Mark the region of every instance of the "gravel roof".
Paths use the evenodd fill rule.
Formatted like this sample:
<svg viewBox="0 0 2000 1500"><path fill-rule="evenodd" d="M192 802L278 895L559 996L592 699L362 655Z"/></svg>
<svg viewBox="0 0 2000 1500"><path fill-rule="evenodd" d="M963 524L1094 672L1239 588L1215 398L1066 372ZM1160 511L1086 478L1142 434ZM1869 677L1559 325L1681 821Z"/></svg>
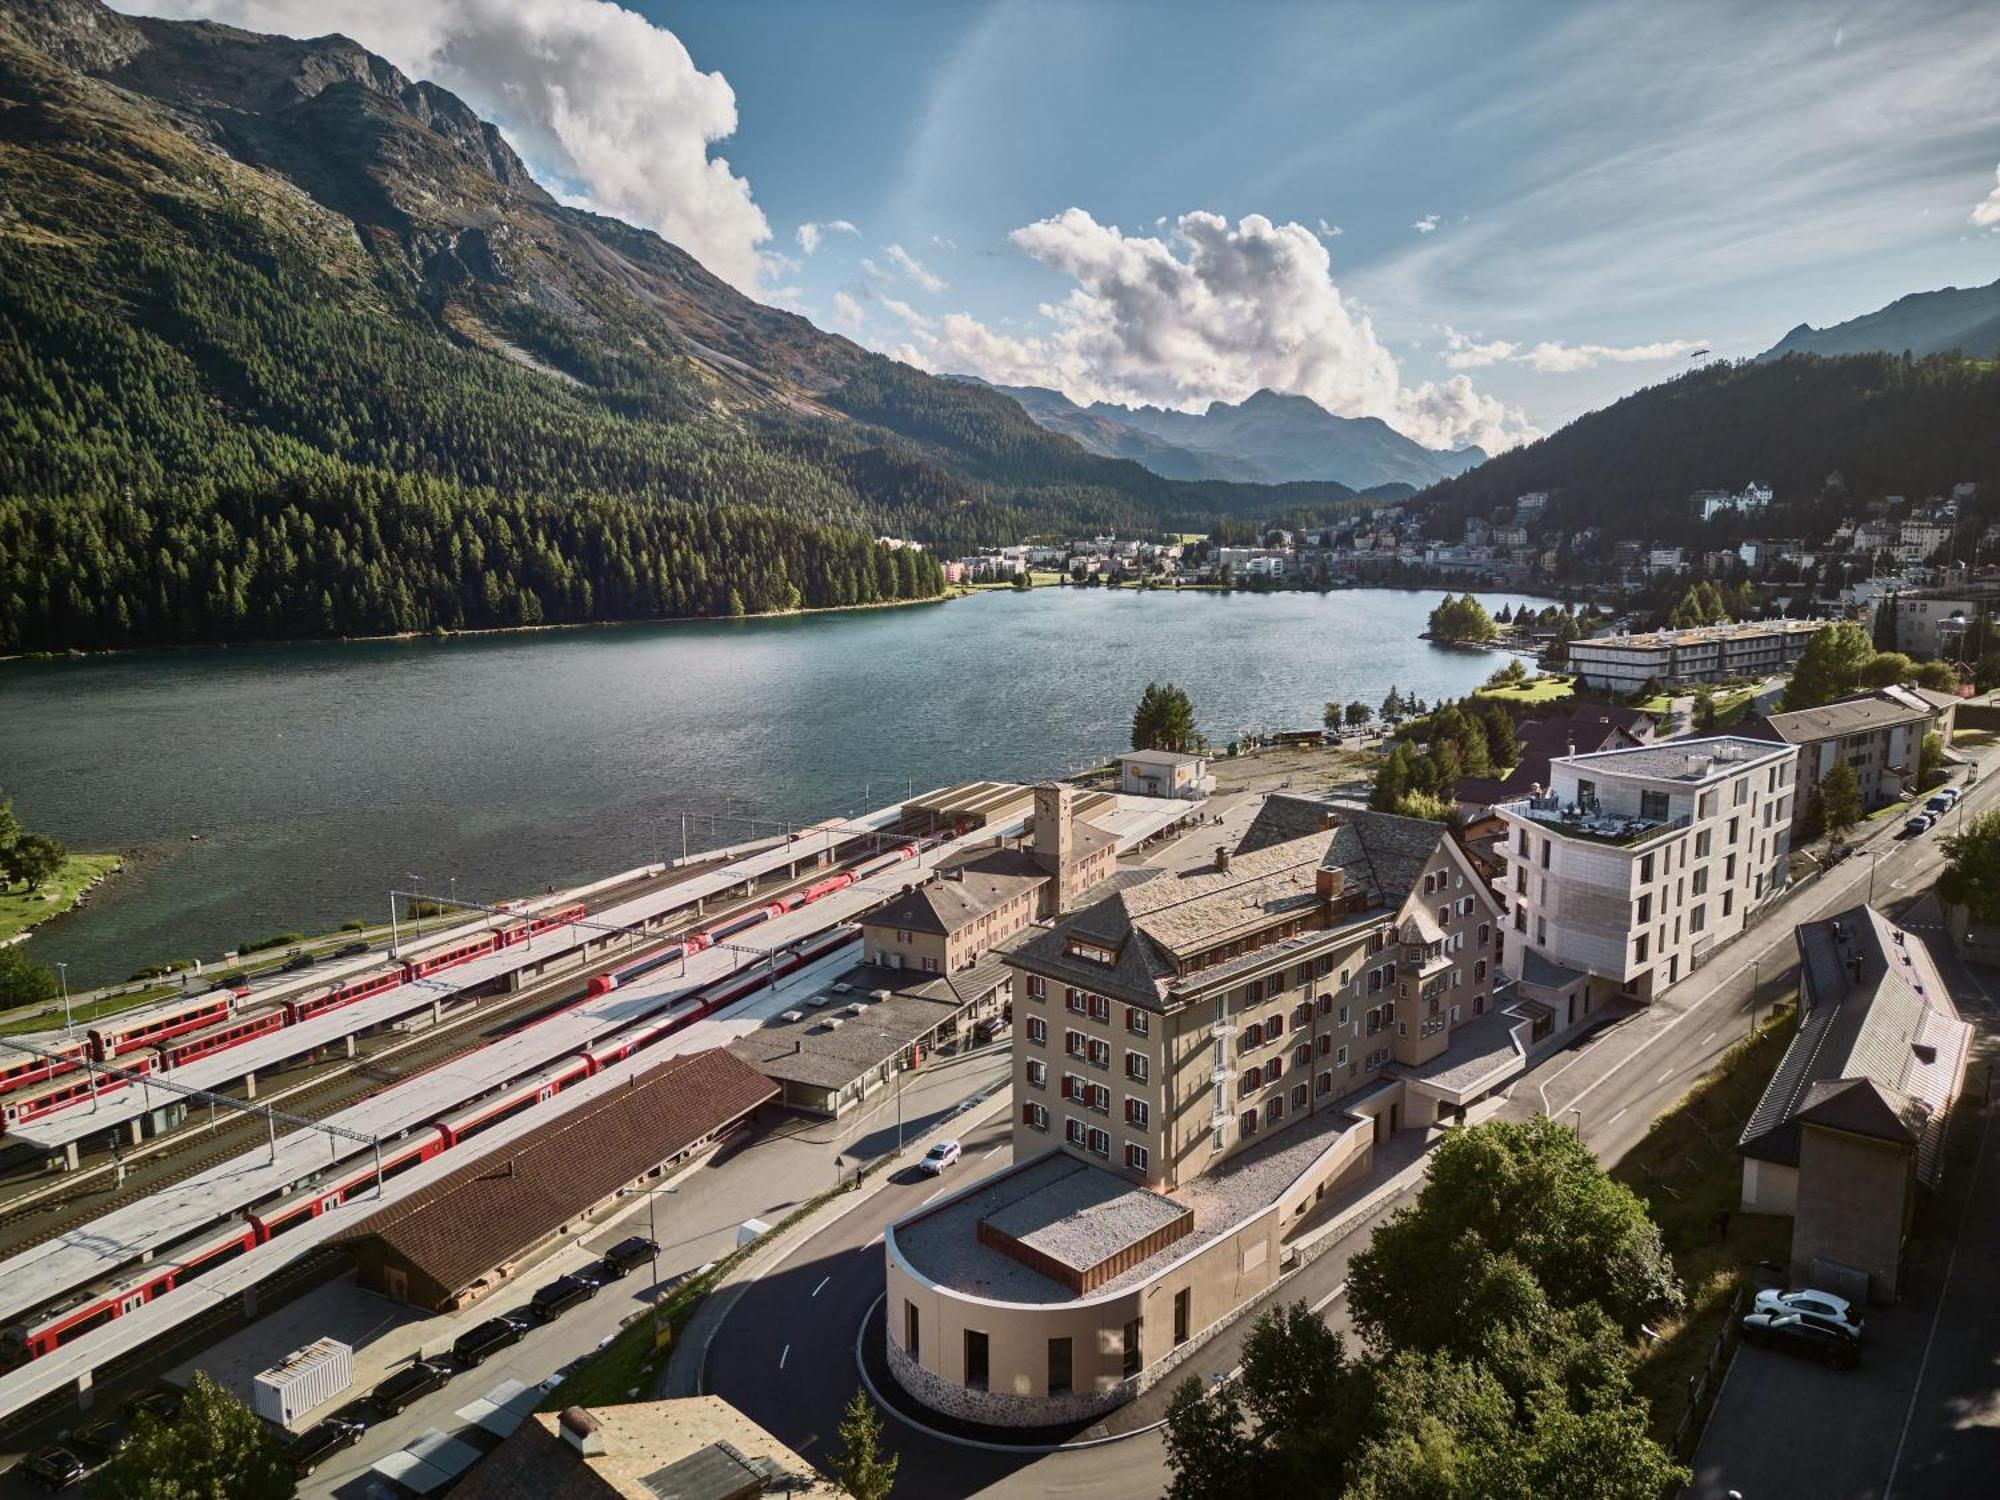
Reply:
<svg viewBox="0 0 2000 1500"><path fill-rule="evenodd" d="M1609 750L1564 759L1572 766L1614 775L1684 781L1695 784L1722 778L1782 756L1788 748L1770 740L1733 735L1696 739L1680 739L1633 748ZM1704 763L1697 769L1690 769L1690 757L1701 757Z"/></svg>
<svg viewBox="0 0 2000 1500"><path fill-rule="evenodd" d="M985 1222L1021 1243L1080 1273L1089 1270L1148 1236L1188 1217L1188 1209L1167 1197L1073 1158L1063 1157L1071 1171L1050 1177L1035 1190L984 1215Z"/></svg>
<svg viewBox="0 0 2000 1500"><path fill-rule="evenodd" d="M1191 1232L1091 1291L1094 1297L1138 1284L1269 1206L1344 1133L1373 1123L1330 1107L1288 1126L1172 1193L1153 1193L1108 1170L1055 1150L984 1180L973 1191L893 1227L897 1246L916 1271L958 1292L1008 1302L1051 1304L1074 1300L1070 1289L977 1239L978 1221L1007 1211L1019 1222L1059 1217L1059 1209L1099 1192L1125 1229L1158 1211L1126 1199L1156 1199L1194 1214Z"/></svg>
<svg viewBox="0 0 2000 1500"><path fill-rule="evenodd" d="M1448 1049L1424 1064L1412 1066L1394 1063L1391 1072L1444 1092L1458 1094L1491 1087L1515 1071L1526 1070L1525 1052L1512 1036L1516 1027L1532 1027L1532 1018L1513 1007L1489 1009L1486 1013L1450 1028Z"/></svg>
<svg viewBox="0 0 2000 1500"><path fill-rule="evenodd" d="M794 1006L801 1019L790 1022L783 1013L769 1018L764 1025L729 1044L729 1052L774 1080L835 1089L857 1080L955 1015L975 994L961 1000L946 977L864 964L844 972L837 981L851 985L850 994L834 994L830 985L819 993L832 997L824 1007ZM981 971L977 967L962 976L969 981ZM873 999L877 991L887 991L887 1000Z"/></svg>

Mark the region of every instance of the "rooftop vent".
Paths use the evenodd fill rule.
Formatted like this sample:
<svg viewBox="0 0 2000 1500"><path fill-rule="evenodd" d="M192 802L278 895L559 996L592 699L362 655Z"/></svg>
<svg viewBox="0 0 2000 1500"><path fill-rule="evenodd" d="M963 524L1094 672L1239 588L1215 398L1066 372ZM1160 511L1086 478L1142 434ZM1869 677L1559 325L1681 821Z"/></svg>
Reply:
<svg viewBox="0 0 2000 1500"><path fill-rule="evenodd" d="M835 983L832 987L833 994L843 995L851 993L853 988L852 984L845 981Z"/></svg>
<svg viewBox="0 0 2000 1500"><path fill-rule="evenodd" d="M1231 855L1227 845L1217 845L1215 849L1214 862L1214 867L1217 872L1227 872L1230 868Z"/></svg>
<svg viewBox="0 0 2000 1500"><path fill-rule="evenodd" d="M796 1023L804 1019L804 1012L794 1009L785 1011L781 1014L781 1019L789 1023Z"/></svg>
<svg viewBox="0 0 2000 1500"><path fill-rule="evenodd" d="M598 1420L580 1405L563 1409L559 1418L559 1426L566 1442L580 1454L587 1457L602 1455L606 1449Z"/></svg>
<svg viewBox="0 0 2000 1500"><path fill-rule="evenodd" d="M848 1005L845 1009L845 1015L852 1017L857 1017L863 1014L865 1009L865 1001Z"/></svg>
<svg viewBox="0 0 2000 1500"><path fill-rule="evenodd" d="M881 1003L886 1002L892 998L892 992L885 988L871 991L868 998L873 1003Z"/></svg>
<svg viewBox="0 0 2000 1500"><path fill-rule="evenodd" d="M1707 754L1696 753L1687 755L1686 762L1687 775L1700 775L1706 773L1710 766L1713 758Z"/></svg>
<svg viewBox="0 0 2000 1500"><path fill-rule="evenodd" d="M824 1019L822 1024L825 1031L833 1031L839 1029L844 1023L843 1017L832 1016Z"/></svg>
<svg viewBox="0 0 2000 1500"><path fill-rule="evenodd" d="M810 997L805 1003L810 1007L816 1009L822 1008L834 1002L834 995L823 992Z"/></svg>

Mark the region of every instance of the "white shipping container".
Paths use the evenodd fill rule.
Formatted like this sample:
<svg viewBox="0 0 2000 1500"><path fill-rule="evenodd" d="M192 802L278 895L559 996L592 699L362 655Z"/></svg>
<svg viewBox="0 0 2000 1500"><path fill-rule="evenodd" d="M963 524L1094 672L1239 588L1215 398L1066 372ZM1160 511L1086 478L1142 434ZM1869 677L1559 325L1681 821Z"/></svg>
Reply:
<svg viewBox="0 0 2000 1500"><path fill-rule="evenodd" d="M254 1377L254 1408L259 1415L288 1428L296 1419L350 1388L353 1384L352 1347L327 1337L300 1349L272 1368Z"/></svg>

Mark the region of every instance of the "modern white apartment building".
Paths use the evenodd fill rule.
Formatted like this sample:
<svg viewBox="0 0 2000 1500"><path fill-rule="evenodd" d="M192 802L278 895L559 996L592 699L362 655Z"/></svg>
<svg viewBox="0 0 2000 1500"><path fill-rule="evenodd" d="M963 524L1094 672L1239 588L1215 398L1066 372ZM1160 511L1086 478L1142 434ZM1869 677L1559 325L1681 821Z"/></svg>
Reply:
<svg viewBox="0 0 2000 1500"><path fill-rule="evenodd" d="M1645 1001L1688 975L1715 945L1740 932L1749 913L1784 887L1798 750L1792 745L1724 735L1553 759L1549 786L1538 795L1494 808L1508 825L1502 847L1508 864L1500 888L1513 938L1505 947L1505 967L1532 980L1549 965L1589 977L1588 1004L1613 991Z"/></svg>
<svg viewBox="0 0 2000 1500"><path fill-rule="evenodd" d="M1570 667L1586 685L1630 694L1651 678L1670 685L1753 678L1789 669L1799 659L1811 637L1827 624L1820 620L1777 620L1599 637L1575 641L1566 649Z"/></svg>

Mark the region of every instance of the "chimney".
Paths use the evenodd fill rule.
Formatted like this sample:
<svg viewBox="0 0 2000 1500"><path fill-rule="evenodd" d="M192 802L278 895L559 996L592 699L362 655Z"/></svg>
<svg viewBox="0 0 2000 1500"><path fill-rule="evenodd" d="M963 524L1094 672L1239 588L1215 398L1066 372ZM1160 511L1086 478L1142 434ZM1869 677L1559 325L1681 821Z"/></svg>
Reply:
<svg viewBox="0 0 2000 1500"><path fill-rule="evenodd" d="M606 1451L598 1420L581 1406L572 1406L561 1411L558 1424L565 1441L583 1457L602 1456Z"/></svg>
<svg viewBox="0 0 2000 1500"><path fill-rule="evenodd" d="M1216 872L1227 872L1230 868L1231 855L1228 846L1218 844L1215 849L1214 862L1214 868Z"/></svg>
<svg viewBox="0 0 2000 1500"><path fill-rule="evenodd" d="M1344 890L1345 878L1344 869L1338 866L1322 866L1316 871L1316 893L1323 900L1330 902L1338 902Z"/></svg>

